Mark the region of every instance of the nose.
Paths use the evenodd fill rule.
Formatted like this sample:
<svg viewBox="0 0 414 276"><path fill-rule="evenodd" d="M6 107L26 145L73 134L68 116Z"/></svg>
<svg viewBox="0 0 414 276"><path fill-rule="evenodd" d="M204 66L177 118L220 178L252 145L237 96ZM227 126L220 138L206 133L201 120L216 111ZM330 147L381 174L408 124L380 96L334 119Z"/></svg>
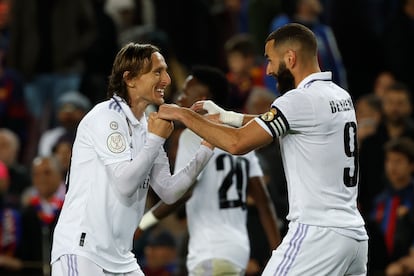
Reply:
<svg viewBox="0 0 414 276"><path fill-rule="evenodd" d="M171 78L169 74L167 73L169 72L165 72L164 76L163 74L162 83L166 86L167 86L171 84Z"/></svg>
<svg viewBox="0 0 414 276"><path fill-rule="evenodd" d="M270 65L271 64L267 63L266 68L266 75L272 75L273 71L271 70Z"/></svg>

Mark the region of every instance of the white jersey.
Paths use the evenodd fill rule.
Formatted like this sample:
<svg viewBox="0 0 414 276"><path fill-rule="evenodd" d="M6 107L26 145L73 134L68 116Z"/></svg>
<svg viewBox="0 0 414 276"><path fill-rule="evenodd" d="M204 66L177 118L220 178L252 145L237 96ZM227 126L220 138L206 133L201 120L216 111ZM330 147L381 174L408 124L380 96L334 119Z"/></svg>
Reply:
<svg viewBox="0 0 414 276"><path fill-rule="evenodd" d="M149 184L156 192L162 183L168 182L170 175L168 159L162 145L165 139L147 132L147 120L145 115L138 121L128 106L121 98L114 96L113 98L97 105L83 118L78 127L76 138L74 143L70 171L67 177L68 189L62 210L54 233L51 263L55 262L63 255L73 254L85 257L92 261L107 271L114 273L125 273L139 269L136 259L131 251L133 234L144 212ZM129 167L134 172L138 171L140 176L121 181L116 178L116 171L125 163L135 165ZM130 195L120 192L121 183L126 187L135 187ZM196 175L190 177L187 173L182 183L187 183L189 187ZM143 161L146 165L138 163ZM162 191L162 186L158 191Z"/></svg>
<svg viewBox="0 0 414 276"><path fill-rule="evenodd" d="M335 231L358 240L364 240L368 238L364 227L364 222L357 208L358 172L357 124L352 99L346 91L332 82L330 72L322 72L310 75L301 82L297 88L288 92L274 101L271 108L276 108L279 116L278 120L283 121L282 126L287 126L287 132L280 137L281 152L288 186L289 213L286 219L303 224L330 227ZM255 119L263 128L276 138L278 130L272 122L273 116L267 117L263 116Z"/></svg>
<svg viewBox="0 0 414 276"><path fill-rule="evenodd" d="M246 225L247 216L246 201L248 178L263 175L258 159L254 152L239 156L234 156L216 147L213 156L198 177L198 182L193 191L192 197L186 202L186 208L189 236L189 241L187 261L187 268L192 271L198 263L210 259L226 259L245 270L250 254L249 240ZM185 129L180 136L175 167L179 169L185 165L194 153L200 143L201 139L189 129Z"/></svg>

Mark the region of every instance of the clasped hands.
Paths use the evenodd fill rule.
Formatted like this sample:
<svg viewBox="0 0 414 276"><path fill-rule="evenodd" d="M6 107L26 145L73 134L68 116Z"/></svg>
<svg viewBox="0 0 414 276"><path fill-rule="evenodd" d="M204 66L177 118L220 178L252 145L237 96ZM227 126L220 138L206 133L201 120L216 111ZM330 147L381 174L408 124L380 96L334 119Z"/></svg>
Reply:
<svg viewBox="0 0 414 276"><path fill-rule="evenodd" d="M170 136L174 128L173 120L180 120L180 114L185 108L179 106L175 104L164 104L159 107L159 111L150 113L148 121L148 131L166 139ZM220 113L225 112L222 108L219 107L211 101L199 101L194 103L191 109L196 112L202 114L211 121L216 122L220 122ZM203 140L203 144L212 148L212 146L204 141Z"/></svg>

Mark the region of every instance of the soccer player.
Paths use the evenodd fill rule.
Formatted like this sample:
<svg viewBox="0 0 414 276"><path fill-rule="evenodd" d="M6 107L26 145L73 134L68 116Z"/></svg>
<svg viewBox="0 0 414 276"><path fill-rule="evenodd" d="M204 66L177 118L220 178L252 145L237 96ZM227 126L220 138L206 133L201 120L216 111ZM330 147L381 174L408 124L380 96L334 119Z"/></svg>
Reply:
<svg viewBox="0 0 414 276"><path fill-rule="evenodd" d="M234 156L220 149L215 149L212 157L198 177L197 182L194 186L191 195L186 195L181 202L186 201L186 210L189 235L189 242L187 260L187 268L190 275L244 275L250 254L250 247L247 226L247 195L251 196L257 207L262 224L267 235L270 249L274 249L280 242L280 235L277 224L276 214L263 180L263 173L256 155L254 151L240 156ZM181 106L188 107L200 100L210 99L217 101L223 100L229 92L229 84L224 74L219 70L211 67L201 66L196 66L186 80L184 84L183 91L178 100ZM184 129L180 136L175 165L175 171L180 170L189 161L196 151L202 139L189 129ZM140 224L141 231L146 229L175 210L178 204L170 205L160 202L145 214Z"/></svg>
<svg viewBox="0 0 414 276"><path fill-rule="evenodd" d="M173 203L183 195L212 155L212 150L208 144L200 145L194 156L182 170L171 176L168 159L162 145L173 130L173 123L156 117L154 112L149 115L148 121L144 111L149 104L162 105L165 88L171 83L166 63L158 48L152 45L128 43L120 50L115 58L109 82L108 93L109 99L96 105L80 122L73 148L70 170L67 176L67 192L62 210L54 233L51 262L53 276L66 275L117 275L144 276L131 250L134 232L143 214L149 185L164 202Z"/></svg>
<svg viewBox="0 0 414 276"><path fill-rule="evenodd" d="M200 102L194 105L194 109L204 108L211 113L217 113L223 122L238 126L245 124L242 128L234 128L209 121L190 109L169 105L161 105L157 116L165 119L179 120L201 137L220 148L234 154L243 154L279 139L282 157L288 186L289 212L287 218L290 222L288 231L266 266L262 275L366 275L368 239L363 220L357 208L358 170L357 125L353 103L349 93L332 82L331 72L321 72L317 57L317 42L313 33L303 25L292 23L283 26L270 34L265 42L265 55L268 61L266 73L277 78L279 89L283 94L274 101L269 111L260 116L245 115L223 110L210 102Z"/></svg>

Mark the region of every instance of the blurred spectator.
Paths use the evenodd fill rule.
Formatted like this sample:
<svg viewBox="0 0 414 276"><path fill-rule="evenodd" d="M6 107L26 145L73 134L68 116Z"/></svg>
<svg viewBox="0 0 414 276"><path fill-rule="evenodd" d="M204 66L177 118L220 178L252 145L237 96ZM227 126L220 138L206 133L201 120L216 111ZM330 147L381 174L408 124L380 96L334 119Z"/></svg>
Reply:
<svg viewBox="0 0 414 276"><path fill-rule="evenodd" d="M8 49L8 42L6 38L0 35L0 126L10 129L18 135L20 140L24 145L27 141L27 131L29 126L28 121L29 118L25 102L23 91L23 80L19 73L9 67L6 62L6 57ZM24 148L19 155L18 159L23 161ZM2 6L4 3L0 2L0 14Z"/></svg>
<svg viewBox="0 0 414 276"><path fill-rule="evenodd" d="M381 121L382 117L382 101L377 95L373 93L369 93L362 96L357 99L355 105L356 117L358 124L358 129L357 134L358 140L358 144L362 145L363 140L367 137L373 135L377 130L377 128Z"/></svg>
<svg viewBox="0 0 414 276"><path fill-rule="evenodd" d="M82 94L76 91L70 91L61 96L58 101L57 114L57 118L58 126L55 127L46 131L41 135L38 148L38 154L41 156L48 156L52 154L52 148L58 140L62 135L70 135L75 136L76 130L78 125L81 120L89 110L91 106L91 104L88 98Z"/></svg>
<svg viewBox="0 0 414 276"><path fill-rule="evenodd" d="M8 59L10 66L21 73L25 82L24 95L28 109L33 120L30 126L30 136L27 144L29 160L35 156L38 140L41 132L54 125L55 111L58 98L66 92L79 89L81 78L85 68L85 55L95 39L96 30L94 11L90 0L36 0L32 1L20 0L13 0L10 28L10 45Z"/></svg>
<svg viewBox="0 0 414 276"><path fill-rule="evenodd" d="M377 95L378 97L382 98L387 88L396 82L395 76L389 71L382 71L376 76L373 87L373 93Z"/></svg>
<svg viewBox="0 0 414 276"><path fill-rule="evenodd" d="M376 131L373 135L366 137L363 141L360 148L360 167L361 171L360 180L360 192L359 199L362 213L365 217L369 213L373 198L384 188L383 184L384 172L384 152L383 147L386 142L394 138L401 137L409 137L414 139L414 123L411 118L412 110L411 93L404 84L397 83L387 88L382 99L383 113L383 118Z"/></svg>
<svg viewBox="0 0 414 276"><path fill-rule="evenodd" d="M387 67L399 81L406 83L410 90L414 91L414 80L412 72L412 65L414 62L414 52L411 50L414 49L414 0L402 0L398 2L400 5L396 14L391 21L385 27L383 40L384 44L384 51L383 56L385 59Z"/></svg>
<svg viewBox="0 0 414 276"><path fill-rule="evenodd" d="M9 183L9 174L6 165L0 160L0 275L15 275L14 272L20 270L22 266L22 262L17 257L17 249L21 241L21 226L20 213L15 209L5 207L4 203L4 199Z"/></svg>
<svg viewBox="0 0 414 276"><path fill-rule="evenodd" d="M380 5L386 1L389 3L401 0L355 0L337 1L323 0L324 3L326 23L331 27L335 35L336 41L343 60L347 75L348 85L348 89L353 97L353 99L357 99L361 95L372 90L372 84L380 71L384 70L384 62L382 45L383 41L376 32L372 26L371 21L374 20L378 22L384 23L385 16L381 15L377 18L373 18L372 12L379 8ZM350 30L352 30L352 39L350 39ZM387 7L385 11L390 11L391 9ZM360 50L362 45L364 50Z"/></svg>
<svg viewBox="0 0 414 276"><path fill-rule="evenodd" d="M18 138L16 134L12 131L8 129L4 128L0 128L0 160L5 163L8 169L10 177L10 182L8 190L5 199L5 203L8 205L18 209L21 204L21 197L23 192L26 188L30 186L30 176L28 171L26 167L20 164L17 159L20 148L20 143Z"/></svg>
<svg viewBox="0 0 414 276"><path fill-rule="evenodd" d="M388 264L397 260L409 254L411 244L414 239L414 218L409 216L414 210L414 141L406 137L391 140L385 144L385 167L386 183L384 190L376 197L370 218L374 223L367 230L372 233L372 238L374 238L376 231L380 233L380 239L374 239L371 242L370 266L372 271L384 269ZM380 251L385 249L385 253ZM386 246L381 246L381 243Z"/></svg>
<svg viewBox="0 0 414 276"><path fill-rule="evenodd" d="M264 81L266 74L264 64L265 63L259 62L258 55L257 46L255 45L253 37L247 34L238 34L233 36L228 40L226 42L224 47L225 49L228 69L227 78L231 86L230 94L228 100L227 106L229 109L236 110L241 112L245 111L246 102L249 96L252 91L253 87L258 86L264 87L265 85Z"/></svg>
<svg viewBox="0 0 414 276"><path fill-rule="evenodd" d="M106 0L104 8L105 12L111 17L116 26L118 34L126 29L136 24L135 17L135 12L136 4L134 0Z"/></svg>
<svg viewBox="0 0 414 276"><path fill-rule="evenodd" d="M50 257L52 233L63 204L66 190L61 173L59 161L52 157L37 157L33 160L32 171L32 180L33 186L26 190L23 198L22 225L23 229L22 234L22 245L20 255L23 261L33 263L33 268L32 275L50 275Z"/></svg>
<svg viewBox="0 0 414 276"><path fill-rule="evenodd" d="M386 269L386 276L400 276L413 275L414 273L414 243L413 241L409 254L388 265Z"/></svg>
<svg viewBox="0 0 414 276"><path fill-rule="evenodd" d="M147 243L144 249L145 259L142 265L142 269L146 276L170 276L174 275L177 267L177 247L175 239L173 235L169 231L165 230L160 231L151 233L147 241Z"/></svg>
<svg viewBox="0 0 414 276"><path fill-rule="evenodd" d="M248 4L248 31L253 37L255 41L256 45L262 45L268 35L268 29L274 16L278 14L282 11L282 0L249 0L247 6Z"/></svg>
<svg viewBox="0 0 414 276"><path fill-rule="evenodd" d="M92 104L95 104L106 99L107 77L111 74L112 63L118 50L118 46L117 42L118 36L117 30L113 19L105 12L104 8L105 0L91 0L93 5L97 28L95 38L85 54L85 70L81 80L80 91L88 97Z"/></svg>
<svg viewBox="0 0 414 276"><path fill-rule="evenodd" d="M266 87L254 86L246 101L245 108L245 109L248 114L262 114L268 111L269 107L273 102L276 98L277 96L268 89Z"/></svg>
<svg viewBox="0 0 414 276"><path fill-rule="evenodd" d="M58 139L52 148L52 156L53 156L59 161L61 169L62 175L65 178L69 169L70 165L72 150L75 137L75 135L71 133L66 133L61 136Z"/></svg>
<svg viewBox="0 0 414 276"><path fill-rule="evenodd" d="M177 0L173 1L153 0L156 17L155 24L156 28L162 30L168 34L169 40L179 62L188 68L195 64L202 64L215 66L222 62L220 54L223 40L221 37L223 31L228 25L220 25L217 21L211 9L209 1L201 0Z"/></svg>
<svg viewBox="0 0 414 276"><path fill-rule="evenodd" d="M273 20L270 27L271 31L273 31L285 24L292 22L300 23L311 29L315 34L318 44L318 58L322 71L331 71L334 82L345 89L349 88L348 87L346 71L342 61L342 57L338 48L334 33L331 27L321 22L319 16L321 15L323 8L320 0L293 0L293 9L292 14L287 13L285 14L277 15Z"/></svg>
<svg viewBox="0 0 414 276"><path fill-rule="evenodd" d="M0 3L0 36L5 37L8 43L9 35L9 31L10 15L10 11L13 0L1 0Z"/></svg>

